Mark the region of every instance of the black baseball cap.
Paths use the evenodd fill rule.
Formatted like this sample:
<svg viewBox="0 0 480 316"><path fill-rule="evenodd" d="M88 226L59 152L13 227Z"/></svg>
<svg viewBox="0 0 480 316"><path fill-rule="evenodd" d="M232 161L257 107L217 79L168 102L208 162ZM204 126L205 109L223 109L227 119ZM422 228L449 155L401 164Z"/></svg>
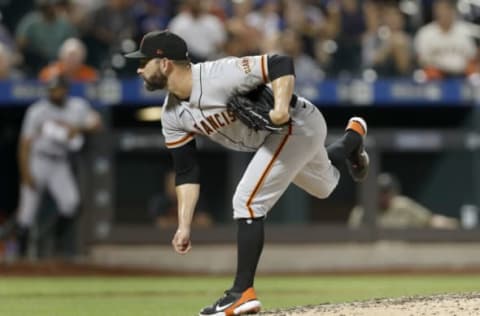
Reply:
<svg viewBox="0 0 480 316"><path fill-rule="evenodd" d="M136 51L125 55L126 58L150 59L155 58L167 58L173 60L189 60L186 42L179 36L167 30L163 30L159 31L153 31L145 34L140 44L140 48Z"/></svg>

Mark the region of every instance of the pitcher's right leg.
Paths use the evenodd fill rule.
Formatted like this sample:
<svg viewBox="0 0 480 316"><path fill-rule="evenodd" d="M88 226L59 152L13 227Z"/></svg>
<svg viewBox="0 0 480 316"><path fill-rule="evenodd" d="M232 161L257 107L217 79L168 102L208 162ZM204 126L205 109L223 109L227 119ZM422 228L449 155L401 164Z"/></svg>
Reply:
<svg viewBox="0 0 480 316"><path fill-rule="evenodd" d="M354 132L360 135L362 140L361 145L356 148L349 156L347 159L347 166L352 177L354 181L359 182L364 181L368 174L369 164L369 158L368 154L365 149L364 141L367 134L367 124L365 120L359 117L352 117L349 121L346 128L346 133L350 132Z"/></svg>
<svg viewBox="0 0 480 316"><path fill-rule="evenodd" d="M312 160L302 168L293 181L293 183L316 198L323 199L327 198L333 191L337 185L340 177L340 174L338 170L330 161L325 148L321 148Z"/></svg>
<svg viewBox="0 0 480 316"><path fill-rule="evenodd" d="M364 144L367 131L367 124L364 119L357 117L352 117L348 122L347 126L345 129L345 134L339 139L327 146L328 155L333 165L340 168L345 162L354 181L359 182L363 181L367 177L369 166L369 159L368 154L365 150Z"/></svg>

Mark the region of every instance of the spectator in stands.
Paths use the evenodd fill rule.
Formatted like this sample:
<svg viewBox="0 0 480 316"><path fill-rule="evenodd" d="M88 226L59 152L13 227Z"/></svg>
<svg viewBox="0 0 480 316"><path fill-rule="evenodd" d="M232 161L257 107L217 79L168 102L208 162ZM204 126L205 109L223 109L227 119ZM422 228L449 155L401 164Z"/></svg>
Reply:
<svg viewBox="0 0 480 316"><path fill-rule="evenodd" d="M258 9L254 10L247 14L246 19L247 24L256 29L261 34L262 38L260 45L261 52L266 53L271 52L281 33L281 19L279 13L278 0L262 0Z"/></svg>
<svg viewBox="0 0 480 316"><path fill-rule="evenodd" d="M0 13L0 43L10 50L10 52L15 52L16 50L16 44L10 32L7 27L3 24L3 17L1 14L1 10Z"/></svg>
<svg viewBox="0 0 480 316"><path fill-rule="evenodd" d="M73 25L63 16L58 13L58 4L60 0L37 0L37 9L23 17L18 26L16 32L16 40L19 48L25 58L27 70L32 73L37 73L39 69L57 57L60 46L67 38L76 36L77 32Z"/></svg>
<svg viewBox="0 0 480 316"><path fill-rule="evenodd" d="M235 1L215 0L208 0L210 1L205 1L206 11L207 12L217 17L223 23L225 23L228 18L229 14L229 13L226 11L231 9L230 4ZM242 0L235 0L236 1L238 2Z"/></svg>
<svg viewBox="0 0 480 316"><path fill-rule="evenodd" d="M381 8L377 3L368 3L365 10L366 16L367 31L364 35L362 42L362 51L363 67L373 69L381 76L385 77L404 76L409 74L412 69L412 38L404 31L405 23L404 17L397 6L390 5Z"/></svg>
<svg viewBox="0 0 480 316"><path fill-rule="evenodd" d="M136 34L136 23L134 13L132 9L132 0L106 0L104 5L93 11L87 19L89 27L88 34L93 40L91 44L92 49L88 51L95 54L92 59L102 68L109 68L111 65L111 56L116 53L122 52L122 44L125 39L133 39Z"/></svg>
<svg viewBox="0 0 480 316"><path fill-rule="evenodd" d="M84 64L86 56L86 47L79 39L71 38L65 41L62 45L59 52L59 59L45 67L41 70L38 77L42 81L47 82L61 75L67 78L71 82L95 82L98 78L98 74L94 68Z"/></svg>
<svg viewBox="0 0 480 316"><path fill-rule="evenodd" d="M407 196L401 194L400 186L398 180L392 175L388 173L383 173L378 176L377 182L379 190L378 210L376 222L378 227L385 228L427 228L425 227L444 229L453 229L458 227L458 220L434 213ZM356 206L351 213L348 221L348 225L353 228L361 227L364 223L364 209L360 206Z"/></svg>
<svg viewBox="0 0 480 316"><path fill-rule="evenodd" d="M59 13L72 23L79 32L79 33L83 33L85 31L86 23L86 18L88 13L93 7L91 1L93 0L60 0L59 2L58 9ZM103 1L97 1L97 3L101 3Z"/></svg>
<svg viewBox="0 0 480 316"><path fill-rule="evenodd" d="M135 12L137 24L137 30L138 34L145 34L151 31L161 29L165 29L168 23L170 2L166 0L144 0L144 1L137 3L135 7Z"/></svg>
<svg viewBox="0 0 480 316"><path fill-rule="evenodd" d="M21 78L22 76L21 72L14 68L13 63L13 56L11 52L6 46L1 43L0 44L0 81L11 80L13 80Z"/></svg>
<svg viewBox="0 0 480 316"><path fill-rule="evenodd" d="M445 78L445 77L470 75L478 71L478 67L476 58L477 54L477 48L469 30L465 23L456 19L455 2L447 0L437 0L433 7L434 21L420 28L415 38L415 48L419 64L423 68L428 80Z"/></svg>
<svg viewBox="0 0 480 316"><path fill-rule="evenodd" d="M235 56L239 57L243 56L259 54L260 52L260 44L263 39L263 33L247 22L247 17L253 8L251 0L233 1L233 15L226 21L227 39L224 50L226 56Z"/></svg>
<svg viewBox="0 0 480 316"><path fill-rule="evenodd" d="M174 227L178 224L177 215L177 201L175 179L175 173L173 170L167 172L164 179L164 188L163 192L153 196L149 203L148 207L149 213L153 215L155 220L155 225L160 228ZM212 225L213 221L209 213L205 211L202 200L200 200L198 204L199 208L195 213L192 225L199 227L207 227Z"/></svg>
<svg viewBox="0 0 480 316"><path fill-rule="evenodd" d="M329 13L331 17L332 30L330 32L334 34L334 38L337 47L332 59L331 67L329 71L332 75L336 75L344 73L352 75L359 72L361 63L361 39L365 29L365 23L362 2L355 0L339 0L337 5L333 4L329 6Z"/></svg>
<svg viewBox="0 0 480 316"><path fill-rule="evenodd" d="M7 26L3 22L3 18L1 10L0 11L0 43L4 49L8 50L9 56L9 61L11 66L17 66L23 62L23 57L18 50L17 46L13 37ZM18 70L14 73L19 74Z"/></svg>
<svg viewBox="0 0 480 316"><path fill-rule="evenodd" d="M328 38L328 19L322 12L319 7L310 4L305 0L301 1L293 0L287 0L284 4L284 20L285 28L291 29L301 36L303 51L308 55L313 56L315 55L315 42L322 39Z"/></svg>
<svg viewBox="0 0 480 316"><path fill-rule="evenodd" d="M185 39L187 43L191 60L194 62L199 62L218 57L226 41L226 33L225 28L219 18L212 14L206 13L205 1L189 0L185 0L182 5L179 14L174 17L170 22L169 26L169 30Z"/></svg>
<svg viewBox="0 0 480 316"><path fill-rule="evenodd" d="M300 36L295 30L288 29L283 32L280 40L281 44L280 50L287 55L292 57L294 61L295 71L295 79L297 87L315 84L323 78L323 73L316 61L310 56L304 53L302 40Z"/></svg>
<svg viewBox="0 0 480 316"><path fill-rule="evenodd" d="M6 27L12 34L17 27L20 20L35 7L36 0L24 0L20 1L8 0L2 0L0 3L0 9L2 20L2 22Z"/></svg>
<svg viewBox="0 0 480 316"><path fill-rule="evenodd" d="M234 56L238 57L258 54L259 50L257 50L258 46L259 45L255 45L255 39L249 42L248 40L247 33L237 33L227 32L227 38L223 48L222 55L227 56Z"/></svg>

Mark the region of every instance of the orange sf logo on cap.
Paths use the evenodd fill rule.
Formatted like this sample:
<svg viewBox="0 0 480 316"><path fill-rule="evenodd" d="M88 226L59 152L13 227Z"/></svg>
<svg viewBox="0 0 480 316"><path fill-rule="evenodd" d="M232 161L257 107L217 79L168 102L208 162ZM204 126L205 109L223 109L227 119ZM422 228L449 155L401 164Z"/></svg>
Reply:
<svg viewBox="0 0 480 316"><path fill-rule="evenodd" d="M162 49L157 49L156 51L157 55L163 55L163 53L164 53Z"/></svg>

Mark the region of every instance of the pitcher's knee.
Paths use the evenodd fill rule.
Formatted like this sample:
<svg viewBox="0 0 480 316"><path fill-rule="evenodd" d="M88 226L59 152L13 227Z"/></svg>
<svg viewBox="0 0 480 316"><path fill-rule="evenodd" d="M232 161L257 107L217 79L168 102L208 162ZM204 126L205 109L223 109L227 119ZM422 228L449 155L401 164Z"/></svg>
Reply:
<svg viewBox="0 0 480 316"><path fill-rule="evenodd" d="M325 187L315 191L311 194L320 199L325 199L329 197L333 192L335 188L335 186L331 186L329 187Z"/></svg>
<svg viewBox="0 0 480 316"><path fill-rule="evenodd" d="M333 192L334 191L334 187L330 188L332 189L321 191L323 192L320 192L318 197L321 199L325 199L329 197Z"/></svg>
<svg viewBox="0 0 480 316"><path fill-rule="evenodd" d="M255 204L254 201L249 201L248 196L241 194L237 191L234 195L232 200L233 208L233 219L244 218L254 218L261 217L265 216L267 212L265 208Z"/></svg>
<svg viewBox="0 0 480 316"><path fill-rule="evenodd" d="M250 215L247 207L246 206L247 199L243 196L237 190L233 196L232 200L233 212L233 217L236 218L246 218L250 217Z"/></svg>
<svg viewBox="0 0 480 316"><path fill-rule="evenodd" d="M265 217L267 212L263 210L255 209L251 207L234 207L233 212L233 217L234 219L245 218L258 218Z"/></svg>

